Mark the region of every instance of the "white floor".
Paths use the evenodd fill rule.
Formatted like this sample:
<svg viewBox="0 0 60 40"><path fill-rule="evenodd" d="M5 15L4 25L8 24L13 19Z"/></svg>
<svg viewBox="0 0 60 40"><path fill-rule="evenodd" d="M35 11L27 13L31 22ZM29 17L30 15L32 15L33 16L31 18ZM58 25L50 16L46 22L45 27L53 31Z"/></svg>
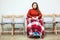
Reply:
<svg viewBox="0 0 60 40"><path fill-rule="evenodd" d="M6 34L2 35L0 35L0 40L60 40L60 34L57 35L53 34L46 34L44 38L45 39L33 39L29 38L25 35L21 34L15 35L13 36L8 34L4 35Z"/></svg>

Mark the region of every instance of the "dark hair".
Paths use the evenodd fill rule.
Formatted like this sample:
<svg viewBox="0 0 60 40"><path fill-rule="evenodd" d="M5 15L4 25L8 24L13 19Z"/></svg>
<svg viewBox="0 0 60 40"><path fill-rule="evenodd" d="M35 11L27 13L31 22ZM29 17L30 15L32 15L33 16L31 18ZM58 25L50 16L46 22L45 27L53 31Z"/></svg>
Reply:
<svg viewBox="0 0 60 40"><path fill-rule="evenodd" d="M33 2L32 4L32 8L35 3L37 7L36 6L36 10L38 11L38 14L40 14L40 9L39 11L38 3L37 2Z"/></svg>

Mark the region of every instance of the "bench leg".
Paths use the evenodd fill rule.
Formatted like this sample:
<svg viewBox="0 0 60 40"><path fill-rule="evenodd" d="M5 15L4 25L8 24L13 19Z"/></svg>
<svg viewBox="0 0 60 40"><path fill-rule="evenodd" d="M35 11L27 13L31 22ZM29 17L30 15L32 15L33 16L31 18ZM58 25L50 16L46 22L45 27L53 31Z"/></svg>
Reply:
<svg viewBox="0 0 60 40"><path fill-rule="evenodd" d="M14 24L12 24L12 35L14 35Z"/></svg>
<svg viewBox="0 0 60 40"><path fill-rule="evenodd" d="M0 36L1 34L1 29L2 29L0 24Z"/></svg>
<svg viewBox="0 0 60 40"><path fill-rule="evenodd" d="M1 34L2 34L4 30L3 25L2 23L1 26L2 29L1 32L2 30Z"/></svg>
<svg viewBox="0 0 60 40"><path fill-rule="evenodd" d="M24 28L22 29L24 30L23 34L25 34L25 23L23 23Z"/></svg>
<svg viewBox="0 0 60 40"><path fill-rule="evenodd" d="M53 25L53 30L56 35L57 35L57 31L56 24L55 22Z"/></svg>

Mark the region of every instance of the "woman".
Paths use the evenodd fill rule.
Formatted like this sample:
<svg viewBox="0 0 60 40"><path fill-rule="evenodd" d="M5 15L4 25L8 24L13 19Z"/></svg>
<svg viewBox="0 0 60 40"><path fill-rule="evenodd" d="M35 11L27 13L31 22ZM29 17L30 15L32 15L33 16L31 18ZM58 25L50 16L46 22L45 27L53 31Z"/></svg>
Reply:
<svg viewBox="0 0 60 40"><path fill-rule="evenodd" d="M41 26L42 27L43 24L43 21L42 21L42 13L40 11L37 3L35 2L32 3L32 9L29 9L28 13L27 13L27 21L29 26L30 25L31 27L27 27L27 35L29 35L29 33L30 31L32 32L36 32L34 31L36 27L37 28L37 33L39 31L41 32L40 30L42 29L35 26L33 27L33 26L31 26L32 23L31 23L31 19L38 19L41 25ZM44 31L43 31L43 34L42 34L43 36L42 37L44 37ZM31 31L31 29L33 30ZM33 29L32 28L33 28ZM31 33L32 34L32 33Z"/></svg>

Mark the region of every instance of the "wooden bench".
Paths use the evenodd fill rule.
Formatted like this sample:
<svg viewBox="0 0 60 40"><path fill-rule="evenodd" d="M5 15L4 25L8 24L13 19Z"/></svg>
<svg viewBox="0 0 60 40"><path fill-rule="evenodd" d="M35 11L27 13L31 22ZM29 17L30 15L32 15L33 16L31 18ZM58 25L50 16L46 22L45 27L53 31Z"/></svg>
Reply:
<svg viewBox="0 0 60 40"><path fill-rule="evenodd" d="M2 20L1 21L2 21L1 27L2 27L2 33L4 33L4 27L3 27L5 24L11 24L12 27L14 27L12 26L12 16L11 15L2 15ZM11 22L10 19L11 19ZM9 21L8 20L9 20ZM9 21L10 21L10 22ZM8 33L9 33L9 32ZM11 34L12 34L12 33Z"/></svg>
<svg viewBox="0 0 60 40"><path fill-rule="evenodd" d="M53 33L57 34L55 24L54 20L55 22L55 18L54 14L43 14L44 24L45 30L45 32L55 32ZM46 27L45 24L50 24L48 25L52 24L52 28L50 28L51 26L47 28L46 29L47 25Z"/></svg>
<svg viewBox="0 0 60 40"><path fill-rule="evenodd" d="M14 15L13 18L13 23L14 29L23 29L23 33L25 33L25 22L24 15ZM15 24L23 24L23 27L21 28L15 28ZM21 26L20 25L20 27L21 27ZM14 31L15 33L15 30Z"/></svg>
<svg viewBox="0 0 60 40"><path fill-rule="evenodd" d="M56 32L60 32L60 25L58 28L57 24L60 23L60 14L55 14L55 22Z"/></svg>
<svg viewBox="0 0 60 40"><path fill-rule="evenodd" d="M2 30L1 34L5 32L3 32L4 30L3 26L6 24L11 24L12 28L12 30L11 34L13 35L15 32L15 24L23 24L24 28L23 27L24 31L25 34L25 22L21 22L21 20L26 21L24 19L24 15L2 15L2 19L0 25L1 23ZM18 19L16 18L21 18L19 22L18 23L17 19L15 23L15 18ZM11 22L8 22L8 18L10 20L9 18L11 18ZM23 20L22 18L23 16ZM5 21L4 22L4 20L5 20Z"/></svg>
<svg viewBox="0 0 60 40"><path fill-rule="evenodd" d="M24 28L23 27L24 31L23 34L25 31L25 22L24 17L22 20L24 20L24 22L17 21L16 19L17 19L21 20L19 18L21 18L25 16L23 15L2 15L1 24L0 22L2 29L2 33L4 33L3 30L4 32L3 25L7 24L11 24L12 28L12 30L11 34L13 35L15 32L15 24L23 24ZM56 21L56 19L58 16L60 18L60 14L43 14L44 26L45 27L46 27L45 24L50 24L48 25L52 24L52 28L45 28L45 31L48 32L54 32L56 35L58 31L59 33L59 30L56 25L58 24L56 23L60 23L60 21ZM8 19L11 18L11 22L6 22L2 21L6 18ZM57 19L58 20L60 20L60 19Z"/></svg>

